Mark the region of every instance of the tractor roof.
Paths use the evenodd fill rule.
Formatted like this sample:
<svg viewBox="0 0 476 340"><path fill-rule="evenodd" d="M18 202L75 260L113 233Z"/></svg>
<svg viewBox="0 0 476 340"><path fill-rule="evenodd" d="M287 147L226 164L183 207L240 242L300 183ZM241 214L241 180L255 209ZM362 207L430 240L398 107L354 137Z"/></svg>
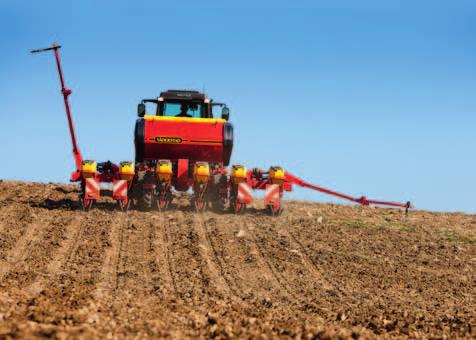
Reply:
<svg viewBox="0 0 476 340"><path fill-rule="evenodd" d="M197 91L187 90L168 90L160 93L160 97L164 98L166 100L200 100L202 101L208 97L204 94Z"/></svg>

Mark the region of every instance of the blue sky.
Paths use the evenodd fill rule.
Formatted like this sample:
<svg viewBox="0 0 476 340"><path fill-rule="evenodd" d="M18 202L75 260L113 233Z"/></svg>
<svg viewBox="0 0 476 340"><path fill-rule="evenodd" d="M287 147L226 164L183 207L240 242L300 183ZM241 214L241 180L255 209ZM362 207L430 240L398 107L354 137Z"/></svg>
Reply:
<svg viewBox="0 0 476 340"><path fill-rule="evenodd" d="M308 181L357 196L365 194L370 198L411 201L420 209L476 212L476 133L476 39L476 3L472 1L309 1L293 2L265 1L182 1L177 3L156 1L31 1L5 0L0 3L0 33L2 48L0 55L1 178L45 182L67 182L74 165L59 84L52 55L29 55L29 49L49 46L53 41L63 45L61 52L67 85L73 90L71 101L80 147L85 158L116 161L133 159L132 134L137 104L141 98L158 96L159 91L170 88L190 88L204 90L217 100L227 102L231 109L236 141L232 162L261 167L278 164ZM300 188L287 197L310 200L343 202L315 192Z"/></svg>

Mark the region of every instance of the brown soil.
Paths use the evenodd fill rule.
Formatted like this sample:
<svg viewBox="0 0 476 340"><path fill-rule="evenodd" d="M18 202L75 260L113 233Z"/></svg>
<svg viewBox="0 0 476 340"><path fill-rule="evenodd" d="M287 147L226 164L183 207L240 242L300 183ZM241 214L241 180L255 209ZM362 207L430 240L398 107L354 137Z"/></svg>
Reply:
<svg viewBox="0 0 476 340"><path fill-rule="evenodd" d="M272 337L346 338L353 337L476 337L476 216L452 213L411 212L406 220L401 210L296 202L288 202L283 216L274 218L254 209L241 216L192 213L184 196L170 212L118 212L107 202L87 213L80 210L74 186L0 182L0 338L47 337L103 338L148 337L194 338L199 337Z"/></svg>

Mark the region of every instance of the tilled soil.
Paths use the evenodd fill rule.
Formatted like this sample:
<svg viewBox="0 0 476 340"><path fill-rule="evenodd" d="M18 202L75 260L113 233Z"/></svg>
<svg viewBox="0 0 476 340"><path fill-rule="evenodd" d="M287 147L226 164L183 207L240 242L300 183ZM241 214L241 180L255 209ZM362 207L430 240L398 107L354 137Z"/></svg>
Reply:
<svg viewBox="0 0 476 340"><path fill-rule="evenodd" d="M181 196L169 212L118 212L108 200L89 212L82 212L77 202L78 194L74 186L9 182L0 182L0 338L46 337L107 338L142 337L170 337L175 338L218 337L364 338L383 337L476 337L476 216L470 215L414 211L406 218L401 210L298 202L287 202L285 214L275 219L252 207L245 215L218 214L210 212L196 214L189 208L187 199Z"/></svg>

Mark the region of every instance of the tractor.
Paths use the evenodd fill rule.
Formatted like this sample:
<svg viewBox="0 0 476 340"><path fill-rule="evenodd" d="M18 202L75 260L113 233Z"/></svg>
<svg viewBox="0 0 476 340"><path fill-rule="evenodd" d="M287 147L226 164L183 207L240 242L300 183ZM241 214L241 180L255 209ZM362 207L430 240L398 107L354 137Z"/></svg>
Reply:
<svg viewBox="0 0 476 340"><path fill-rule="evenodd" d="M203 211L210 203L218 210L224 209L228 199L228 186L225 167L229 165L233 147L233 125L229 122L230 110L224 103L215 102L205 94L197 91L179 90L169 90L161 93L157 99L144 99L139 103L134 133L136 178L131 188L131 196L141 209L149 210L155 207L160 210L167 209L172 199L172 189L184 192L193 189L192 203L196 210ZM220 119L213 116L213 107L222 107ZM146 113L146 102L155 105L151 115Z"/></svg>

